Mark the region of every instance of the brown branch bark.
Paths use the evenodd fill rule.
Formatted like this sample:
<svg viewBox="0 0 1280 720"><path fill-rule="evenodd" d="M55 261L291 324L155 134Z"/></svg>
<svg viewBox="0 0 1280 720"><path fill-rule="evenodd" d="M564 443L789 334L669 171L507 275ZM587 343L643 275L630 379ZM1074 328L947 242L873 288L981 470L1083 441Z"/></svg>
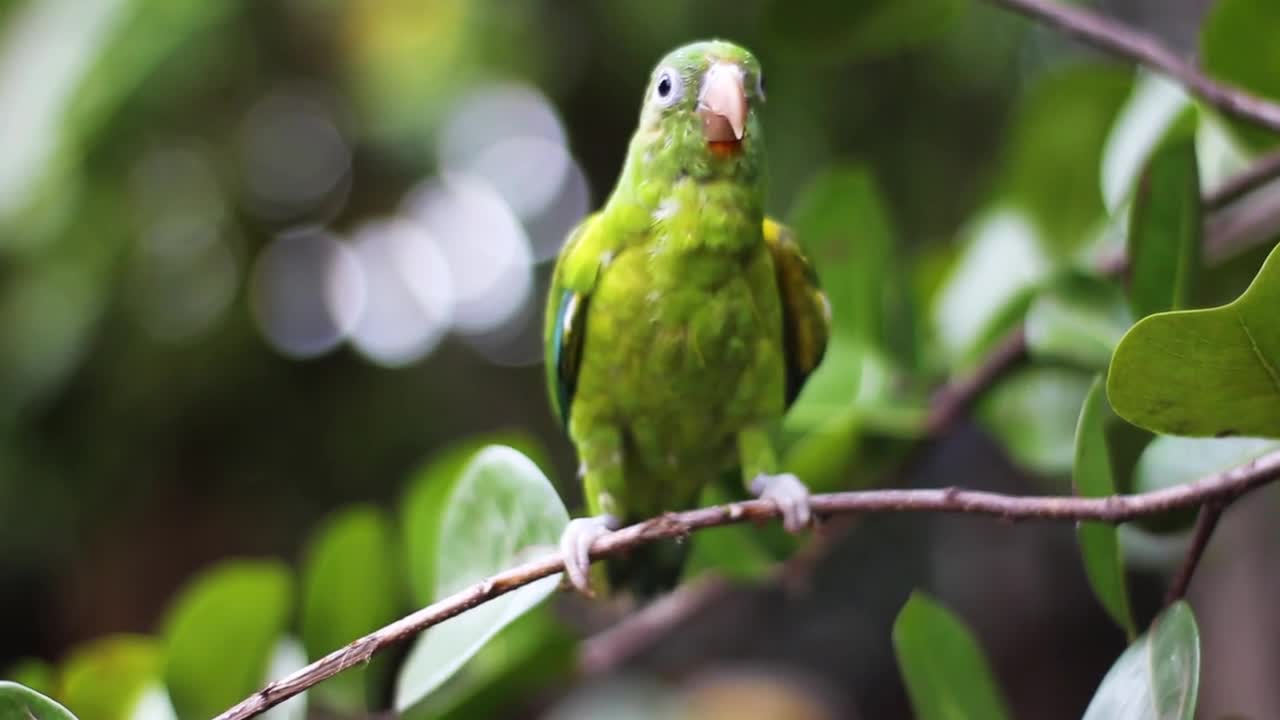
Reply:
<svg viewBox="0 0 1280 720"><path fill-rule="evenodd" d="M1247 168L1204 195L1202 199L1203 208L1207 212L1213 212L1224 208L1243 197L1280 177L1280 151L1273 151L1258 158Z"/></svg>
<svg viewBox="0 0 1280 720"><path fill-rule="evenodd" d="M1223 113L1280 134L1280 105L1240 89L1219 83L1203 74L1200 70L1176 55L1151 36L1117 23L1083 7L1050 0L989 0L989 1L1065 33L1099 49L1132 61L1168 76L1177 81L1192 94Z"/></svg>
<svg viewBox="0 0 1280 720"><path fill-rule="evenodd" d="M1172 604L1186 595L1190 582L1225 508L1225 503L1212 502L1201 506L1195 525L1190 545L1180 567L1171 584L1165 599L1166 605Z"/></svg>
<svg viewBox="0 0 1280 720"><path fill-rule="evenodd" d="M1092 498L1057 496L1014 496L956 488L913 490L888 489L815 495L811 498L813 511L825 516L853 513L892 512L958 513L991 516L1008 521L1021 520L1098 521L1116 524L1144 516L1208 504L1226 504L1256 488L1280 477L1280 451L1263 456L1245 465L1186 484L1142 494ZM479 605L564 569L561 556L557 553L511 568L439 601L355 641L280 680L276 680L221 715L216 720L244 720L257 715L345 669L367 662L375 653ZM597 560L644 544L683 537L702 529L735 523L767 521L778 516L776 506L770 501L754 500L670 513L609 533L593 543L592 558Z"/></svg>

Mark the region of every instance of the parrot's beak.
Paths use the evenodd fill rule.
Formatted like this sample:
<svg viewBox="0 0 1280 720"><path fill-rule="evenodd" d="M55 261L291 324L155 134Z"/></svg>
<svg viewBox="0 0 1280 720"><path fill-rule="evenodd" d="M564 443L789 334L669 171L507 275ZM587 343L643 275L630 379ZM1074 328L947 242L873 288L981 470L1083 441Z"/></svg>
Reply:
<svg viewBox="0 0 1280 720"><path fill-rule="evenodd" d="M747 100L743 84L743 72L737 65L717 61L707 72L703 81L697 111L702 120L702 129L707 142L738 144L744 136L747 114Z"/></svg>

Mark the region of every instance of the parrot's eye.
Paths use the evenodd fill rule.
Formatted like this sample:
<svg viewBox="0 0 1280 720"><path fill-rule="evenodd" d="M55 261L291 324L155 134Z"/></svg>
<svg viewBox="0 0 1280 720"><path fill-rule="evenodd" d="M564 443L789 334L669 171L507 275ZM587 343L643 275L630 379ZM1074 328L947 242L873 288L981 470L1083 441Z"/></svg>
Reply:
<svg viewBox="0 0 1280 720"><path fill-rule="evenodd" d="M669 68L665 68L660 71L657 82L655 86L655 92L658 102L665 106L673 104L680 95L681 91L681 80L679 75L673 70Z"/></svg>
<svg viewBox="0 0 1280 720"><path fill-rule="evenodd" d="M757 89L757 94L761 101L766 100L766 87L763 72L758 72L756 78Z"/></svg>

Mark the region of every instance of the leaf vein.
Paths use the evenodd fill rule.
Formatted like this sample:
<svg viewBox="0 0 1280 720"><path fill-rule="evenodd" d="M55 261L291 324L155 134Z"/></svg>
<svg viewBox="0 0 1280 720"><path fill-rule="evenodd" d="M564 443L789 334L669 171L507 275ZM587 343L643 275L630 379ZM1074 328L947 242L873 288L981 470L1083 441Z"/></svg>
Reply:
<svg viewBox="0 0 1280 720"><path fill-rule="evenodd" d="M1265 370L1278 394L1280 394L1280 374L1263 353L1242 314L1237 314L1237 319L1239 324L1249 341L1251 349L1261 365Z"/></svg>

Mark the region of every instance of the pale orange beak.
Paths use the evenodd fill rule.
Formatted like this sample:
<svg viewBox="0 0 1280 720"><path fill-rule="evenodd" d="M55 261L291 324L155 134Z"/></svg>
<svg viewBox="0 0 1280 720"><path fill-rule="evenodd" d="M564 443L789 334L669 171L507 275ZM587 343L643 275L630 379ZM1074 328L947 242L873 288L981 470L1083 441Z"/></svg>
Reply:
<svg viewBox="0 0 1280 720"><path fill-rule="evenodd" d="M721 142L738 143L744 138L747 115L747 100L742 80L743 73L737 65L717 61L707 72L704 78L697 108L698 113L701 117L704 136L709 142Z"/></svg>

